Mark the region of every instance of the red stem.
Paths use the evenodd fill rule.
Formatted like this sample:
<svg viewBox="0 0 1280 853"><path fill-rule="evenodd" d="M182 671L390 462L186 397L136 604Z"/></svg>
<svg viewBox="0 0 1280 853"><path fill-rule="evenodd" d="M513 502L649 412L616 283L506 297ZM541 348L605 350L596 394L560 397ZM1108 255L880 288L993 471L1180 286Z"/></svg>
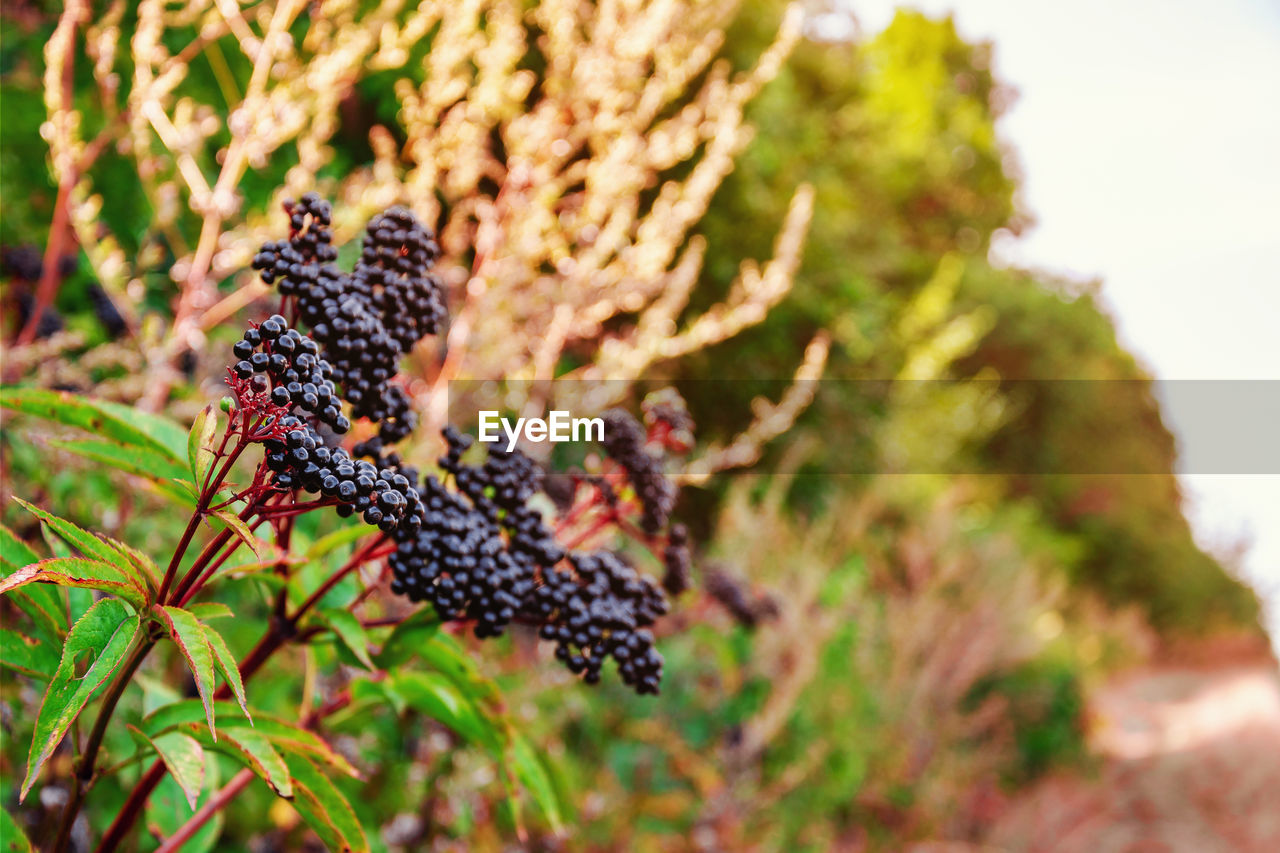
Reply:
<svg viewBox="0 0 1280 853"><path fill-rule="evenodd" d="M200 809L156 850L156 853L174 853L188 840L215 814L234 798L253 779L255 774L251 769L246 768L237 773L229 783L211 796L204 806Z"/></svg>

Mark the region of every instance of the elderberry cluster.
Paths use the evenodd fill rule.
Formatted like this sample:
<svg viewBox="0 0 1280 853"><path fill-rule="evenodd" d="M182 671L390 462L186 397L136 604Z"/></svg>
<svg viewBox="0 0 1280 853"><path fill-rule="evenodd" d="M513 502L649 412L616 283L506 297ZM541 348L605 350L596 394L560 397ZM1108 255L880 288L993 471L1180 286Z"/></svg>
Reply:
<svg viewBox="0 0 1280 853"><path fill-rule="evenodd" d="M273 482L280 489L301 489L337 500L337 513L344 517L360 512L365 522L387 532L396 531L411 535L422 525L423 509L418 491L406 476L392 468L382 468L364 460L354 460L342 447L332 448L325 445L313 429L293 415L281 419L281 427L286 430L283 438L265 440L266 465L275 474Z"/></svg>
<svg viewBox="0 0 1280 853"><path fill-rule="evenodd" d="M641 693L657 693L664 664L648 628L669 609L662 589L618 554L606 551L572 553L563 548L530 499L556 486L530 457L491 446L483 464L466 464L461 460L473 440L449 426L443 433L448 449L438 463L443 475L422 478L389 448L415 426L407 393L394 381L400 358L424 336L436 332L445 316L441 282L429 271L440 251L431 234L407 211L394 207L369 222L360 258L350 275L336 268L329 205L313 193L285 206L290 216L290 238L265 244L252 263L266 282L278 284L285 311L306 324L311 334L302 334L278 314L249 330L235 348L233 379L247 399L274 406L264 460L276 489L316 491L335 504L341 516L356 514L389 534L396 547L389 559L392 591L416 602L430 601L442 620L469 620L477 637L499 636L513 621L537 625L540 636L557 644L556 657L588 683L597 683L605 660L613 657L624 682ZM606 417L605 451L622 465L644 508L643 527L652 536L665 526L677 494L646 445L646 430L628 414L617 410ZM592 483L615 515L620 501L606 477L581 474L559 489L570 504L580 482ZM345 450L340 437L352 426L348 417L374 421L377 432ZM677 524L668 532L667 567L687 558L686 534Z"/></svg>
<svg viewBox="0 0 1280 853"><path fill-rule="evenodd" d="M289 207L291 233L288 240L266 243L252 261L266 283L276 283L282 296L295 302L298 317L306 322L332 367L334 382L341 388L354 416L379 422L379 437L391 444L411 434L416 420L405 390L391 381L398 371L398 361L421 337L436 332L445 315L441 281L429 271L440 251L431 234L407 211L396 207L370 220L360 257L352 274L344 273L335 266L336 251L332 245L330 205L311 192Z"/></svg>
<svg viewBox="0 0 1280 853"><path fill-rule="evenodd" d="M346 433L351 424L341 410L341 403L332 379L333 368L320 354L320 349L315 340L289 327L281 315L273 315L261 324L246 330L242 339L233 346L233 353L238 360L231 370L239 379L249 379L256 374L263 374L271 380L270 401L280 408L297 407L311 414L338 434Z"/></svg>
<svg viewBox="0 0 1280 853"><path fill-rule="evenodd" d="M590 684L598 683L605 658L614 657L623 682L641 694L658 692L664 659L654 646L653 634L646 629L668 611L668 604L661 590L648 578L642 576L619 555L608 551L569 554L573 572L554 568L545 573L529 607L530 614L542 622L539 633L540 638L556 642L556 658Z"/></svg>
<svg viewBox="0 0 1280 853"><path fill-rule="evenodd" d="M420 490L426 510L423 523L416 533L397 534L397 549L390 559L394 577L391 588L415 601L430 600L442 619L474 619L477 637L499 636L519 613L536 586L539 573L560 561L565 554L537 512L525 504L541 484L541 470L523 454L494 451L482 467L465 466L460 460L472 439L449 426L443 433L449 448L438 464L453 477L458 490L448 490L434 477L427 477Z"/></svg>
<svg viewBox="0 0 1280 853"><path fill-rule="evenodd" d="M691 586L691 558L688 545L688 531L686 525L679 523L674 523L669 527L667 543L664 549L663 559L665 570L663 581L663 588L673 596L679 596Z"/></svg>
<svg viewBox="0 0 1280 853"><path fill-rule="evenodd" d="M655 534L666 524L677 497L676 487L662 470L660 457L646 448L647 434L643 426L625 410L611 409L603 413L604 429L603 448L608 456L622 466L640 502L642 509L641 525L646 533Z"/></svg>

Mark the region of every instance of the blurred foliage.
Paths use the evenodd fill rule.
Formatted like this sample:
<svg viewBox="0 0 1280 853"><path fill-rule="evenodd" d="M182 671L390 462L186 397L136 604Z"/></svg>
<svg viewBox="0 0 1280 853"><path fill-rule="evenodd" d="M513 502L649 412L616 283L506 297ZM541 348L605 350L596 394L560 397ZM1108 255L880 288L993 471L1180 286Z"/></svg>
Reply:
<svg viewBox="0 0 1280 853"><path fill-rule="evenodd" d="M1116 340L1115 327L1090 290L1039 274L995 267L985 260L994 235L1016 235L1028 222L1015 203L1018 172L1012 154L1001 144L995 124L1013 95L992 76L992 45L963 42L952 21L901 10L885 30L851 43L807 42L747 110L757 134L716 196L702 225L710 247L705 271L724 289L736 268L734 260L766 240L785 207L783 188L804 180L815 186L814 220L792 294L758 327L699 355L681 374L704 438L730 430L726 416L768 384L722 379L787 377L797 349L816 328L831 329L834 346L820 391L798 425L828 438L822 471L969 470L1007 474L1004 495L1031 498L1054 530L1075 538L1083 553L1071 576L1081 587L1100 592L1114 604L1140 603L1156 626L1174 634L1257 627L1258 605L1254 593L1196 545L1186 522L1174 471L1176 448L1151 392L1149 377ZM983 379L969 394L999 391L970 427L958 427L958 399L927 422L881 386L856 379ZM736 22L725 53L744 63L781 15L782 3L756 0ZM905 470L872 437L890 416L899 418L891 440L908 443ZM715 384L716 395L696 394L694 386ZM921 358L934 344L950 350Z"/></svg>

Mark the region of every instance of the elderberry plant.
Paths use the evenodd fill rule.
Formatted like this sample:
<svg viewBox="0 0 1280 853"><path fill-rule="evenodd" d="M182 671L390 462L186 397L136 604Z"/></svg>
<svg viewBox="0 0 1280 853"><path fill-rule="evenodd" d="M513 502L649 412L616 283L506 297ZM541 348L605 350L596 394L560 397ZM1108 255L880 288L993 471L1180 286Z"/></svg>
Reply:
<svg viewBox="0 0 1280 853"><path fill-rule="evenodd" d="M368 849L367 834L328 773L359 773L325 739L326 720L372 690L403 700L423 686L399 666L424 643L453 679L449 703L434 694L420 703L427 713L513 762L508 785L528 788L553 826L559 820L553 792L500 710L496 689L478 673L453 636L466 629L478 639L498 637L517 624L554 646L554 658L589 685L600 682L611 659L622 682L642 695L658 693L664 664L652 629L689 581L688 532L670 518L678 492L663 470L663 455L689 449L692 425L678 395L668 391L646 399L643 423L621 409L608 412L598 469L551 475L524 453L491 446L485 459L473 459L471 438L451 426L443 430L444 453L426 473L407 463L396 447L416 430L413 399L397 374L400 359L445 322L445 288L430 270L440 251L432 234L406 210L394 207L370 221L352 272L337 268L329 204L312 193L287 206L289 236L264 245L252 265L280 294L279 312L249 326L229 354L224 404L205 409L187 434L170 421L118 405L35 389L4 389L4 407L94 431L96 438L62 444L69 451L152 480L157 490L190 508L189 519L164 568L135 547L100 536L25 503L58 542L53 556L42 560L25 540L4 528L0 591L35 621L27 636L6 632L3 665L48 683L31 746L23 797L97 692L103 697L74 760L64 807L49 849L65 850L87 793L123 756L102 754L114 713L152 649L171 641L186 662L198 700L177 700L136 721L136 758L148 762L96 849L114 850L131 834L153 791L171 774L195 810L159 847L175 851L256 775L292 804L332 849ZM324 640L336 642L365 673L292 723L255 713L244 684L285 649ZM210 620L230 613L217 597L241 548L251 550L274 591L270 619L253 650L238 661ZM351 521L321 541L353 544L350 557L308 590L303 569L326 552L317 543L301 554L293 546L303 516L329 510ZM666 569L662 585L646 575L629 556L600 545L610 534L634 539ZM221 751L245 767L225 787L209 791L202 772L204 751ZM341 608L327 606L336 587L360 577L360 590ZM102 597L81 608L57 587L96 590ZM381 588L406 603L374 598ZM375 603L392 617L371 617Z"/></svg>

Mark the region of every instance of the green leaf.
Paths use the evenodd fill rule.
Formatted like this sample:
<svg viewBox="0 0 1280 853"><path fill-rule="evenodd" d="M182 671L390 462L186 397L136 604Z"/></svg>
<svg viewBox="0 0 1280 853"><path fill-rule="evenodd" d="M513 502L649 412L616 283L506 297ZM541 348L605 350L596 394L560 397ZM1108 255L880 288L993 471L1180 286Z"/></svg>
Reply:
<svg viewBox="0 0 1280 853"><path fill-rule="evenodd" d="M203 622L212 619L229 618L234 616L234 612L226 604L219 602L197 602L188 604L186 609Z"/></svg>
<svg viewBox="0 0 1280 853"><path fill-rule="evenodd" d="M53 637L59 638L64 637L67 629L66 604L59 591L53 587L36 585L13 592L11 596L17 605ZM0 579L6 578L16 570L39 561L38 555L6 527L0 524Z"/></svg>
<svg viewBox="0 0 1280 853"><path fill-rule="evenodd" d="M554 785L541 759L528 742L514 731L511 735L511 744L516 775L523 787L528 791L554 831L562 832L564 828L564 811Z"/></svg>
<svg viewBox="0 0 1280 853"><path fill-rule="evenodd" d="M7 568L14 570L38 561L39 556L7 527L0 525L0 562Z"/></svg>
<svg viewBox="0 0 1280 853"><path fill-rule="evenodd" d="M501 749L501 734L450 678L438 672L403 672L383 682L402 697L411 708L447 726L472 743L492 749Z"/></svg>
<svg viewBox="0 0 1280 853"><path fill-rule="evenodd" d="M57 669L59 658L53 647L12 630L0 628L0 665L32 677L49 680Z"/></svg>
<svg viewBox="0 0 1280 853"><path fill-rule="evenodd" d="M188 806L185 793L171 775L166 774L159 785L148 800L145 816L148 832L155 837L170 837L190 819L196 810ZM224 825L224 814L219 809L181 848L182 853L208 853L216 846ZM205 790L197 801L197 808L205 806L220 785L221 777L218 756L213 750L205 750Z"/></svg>
<svg viewBox="0 0 1280 853"><path fill-rule="evenodd" d="M0 581L0 594L31 583L42 582L63 586L96 589L113 594L129 602L139 609L144 607L147 596L132 578L127 576L116 566L101 562L76 558L50 558L20 569Z"/></svg>
<svg viewBox="0 0 1280 853"><path fill-rule="evenodd" d="M404 663L412 658L427 641L440 634L441 624L432 611L423 608L396 625L378 653L373 658L378 667L385 669L391 669Z"/></svg>
<svg viewBox="0 0 1280 853"><path fill-rule="evenodd" d="M0 849L5 853L31 853L33 847L23 831L7 810L0 809Z"/></svg>
<svg viewBox="0 0 1280 853"><path fill-rule="evenodd" d="M219 731L223 733L238 729L250 729L265 737L282 752L292 752L304 754L312 760L330 766L343 773L358 778L359 772L315 733L279 718L255 710L253 720L233 713L236 706L226 702L217 702L216 707ZM194 699L177 701L154 710L143 721L143 729L151 735L203 722L203 708L199 701Z"/></svg>
<svg viewBox="0 0 1280 853"><path fill-rule="evenodd" d="M118 600L107 598L97 602L73 625L64 644L60 661L43 699L38 715L30 751L27 773L21 788L20 799L24 799L43 765L96 689L114 674L125 657L139 628L140 619ZM85 668L83 674L77 674L77 667Z"/></svg>
<svg viewBox="0 0 1280 853"><path fill-rule="evenodd" d="M368 526L363 524L354 524L339 529L324 536L312 543L305 553L306 561L314 561L340 547L370 535Z"/></svg>
<svg viewBox="0 0 1280 853"><path fill-rule="evenodd" d="M225 510L221 510L211 513L220 521L229 528L251 549L259 561L263 560L262 547L263 543L254 536L248 525L235 514Z"/></svg>
<svg viewBox="0 0 1280 853"><path fill-rule="evenodd" d="M178 462L186 461L186 430L168 419L116 403L82 397L68 393L35 388L1 388L0 393L0 406L83 429L96 435L128 445L146 447L156 450Z"/></svg>
<svg viewBox="0 0 1280 853"><path fill-rule="evenodd" d="M85 558L110 564L135 581L137 586L144 591L150 591L150 577L143 567L136 565L134 558L103 539L66 520L45 511L15 496L14 500L35 516L62 539L79 551Z"/></svg>
<svg viewBox="0 0 1280 853"><path fill-rule="evenodd" d="M162 578L158 568L153 560L147 555L127 544L108 537L104 536L102 538L119 551L138 569L140 574L147 582L148 589L157 589Z"/></svg>
<svg viewBox="0 0 1280 853"><path fill-rule="evenodd" d="M17 606L31 617L34 623L51 637L60 639L65 636L67 629L66 619L67 615L67 606L56 587L34 584L11 592L10 596Z"/></svg>
<svg viewBox="0 0 1280 853"><path fill-rule="evenodd" d="M71 522L50 513L16 496L15 501L46 525L62 539L81 553L85 558L115 564L124 556L116 549L96 536Z"/></svg>
<svg viewBox="0 0 1280 853"><path fill-rule="evenodd" d="M368 651L369 641L364 628L357 617L348 611L337 609L327 609L319 612L316 617L330 627L339 640L363 666L370 670L376 669Z"/></svg>
<svg viewBox="0 0 1280 853"><path fill-rule="evenodd" d="M213 704L214 670L214 655L206 636L203 625L188 611L173 606L155 606L152 610L162 621L189 664L205 710L209 731L216 742L217 737Z"/></svg>
<svg viewBox="0 0 1280 853"><path fill-rule="evenodd" d="M151 744L182 789L193 811L205 781L205 755L203 747L196 739L185 733L173 731L150 737L131 725L130 730Z"/></svg>
<svg viewBox="0 0 1280 853"><path fill-rule="evenodd" d="M142 709L144 717L151 715L158 709L171 704L182 701L182 693L172 685L166 683L162 680L148 676L144 672L140 671L135 674L133 681L141 687L143 692L143 704ZM200 712L197 719L203 720L203 709L197 700L196 705Z"/></svg>
<svg viewBox="0 0 1280 853"><path fill-rule="evenodd" d="M201 489L205 483L216 458L213 442L217 429L217 417L214 407L210 405L205 407L196 417L188 434L187 449L189 463L196 487Z"/></svg>
<svg viewBox="0 0 1280 853"><path fill-rule="evenodd" d="M47 442L53 447L67 451L103 465L134 475L148 478L162 484L172 478L184 478L188 475L186 466L171 459L164 453L146 446L128 445L96 439L54 439Z"/></svg>
<svg viewBox="0 0 1280 853"><path fill-rule="evenodd" d="M209 647L213 654L217 668L230 688L245 716L252 718L247 706L245 691L237 661L230 651L224 639L220 633L206 624L200 623Z"/></svg>
<svg viewBox="0 0 1280 853"><path fill-rule="evenodd" d="M207 722L207 715L202 701L198 699L183 699L157 707L144 717L141 728L149 735L153 736L163 731L187 724L201 724ZM236 707L235 703L219 701L215 703L215 713L219 710L224 711L223 716L239 717L235 713ZM225 721L221 728L226 728Z"/></svg>
<svg viewBox="0 0 1280 853"><path fill-rule="evenodd" d="M370 850L366 835L349 802L328 777L307 758L296 754L286 754L286 760L294 781L295 795L293 805L305 821L331 850L364 853Z"/></svg>
<svg viewBox="0 0 1280 853"><path fill-rule="evenodd" d="M293 753L303 755L310 760L330 767L354 778L361 778L358 770L314 732L280 719L260 714L253 722L254 730L268 738L283 754Z"/></svg>
<svg viewBox="0 0 1280 853"><path fill-rule="evenodd" d="M250 728L224 727L221 732L224 740L234 748L234 753L224 748L220 750L239 760L267 782L278 795L285 798L293 798L294 792L289 769L281 755L264 735Z"/></svg>

